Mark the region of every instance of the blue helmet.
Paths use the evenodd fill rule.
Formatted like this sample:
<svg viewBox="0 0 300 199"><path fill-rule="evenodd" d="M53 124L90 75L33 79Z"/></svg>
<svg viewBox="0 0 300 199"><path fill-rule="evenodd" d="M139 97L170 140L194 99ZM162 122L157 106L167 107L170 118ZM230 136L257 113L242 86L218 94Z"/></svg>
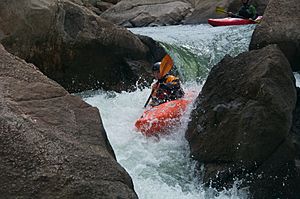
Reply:
<svg viewBox="0 0 300 199"><path fill-rule="evenodd" d="M160 66L161 62L155 62L157 63L153 64L152 69L153 73L155 71L159 71L160 70Z"/></svg>

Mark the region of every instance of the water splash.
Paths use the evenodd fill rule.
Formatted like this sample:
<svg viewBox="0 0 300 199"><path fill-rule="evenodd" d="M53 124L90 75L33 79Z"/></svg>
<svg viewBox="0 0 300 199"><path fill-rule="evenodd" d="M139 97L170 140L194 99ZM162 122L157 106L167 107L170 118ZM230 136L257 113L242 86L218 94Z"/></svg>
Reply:
<svg viewBox="0 0 300 199"><path fill-rule="evenodd" d="M185 81L196 81L201 82L205 80L211 68L223 58L227 54L234 57L243 52L248 50L250 41L255 25L236 26L213 27L204 23L200 25L186 25L176 26L154 27L133 28L129 30L136 34L146 35L161 43L172 57L182 80Z"/></svg>
<svg viewBox="0 0 300 199"><path fill-rule="evenodd" d="M296 72L295 71L294 76L296 80L296 86L299 87L300 87L300 74Z"/></svg>
<svg viewBox="0 0 300 199"><path fill-rule="evenodd" d="M115 152L118 161L127 171L133 179L135 189L140 199L151 199L155 198L160 199L180 199L184 198L188 199L211 198L241 198L241 193L235 189L218 192L213 189L203 189L199 175L195 171L196 162L190 159L189 155L189 147L184 135L189 119L189 113L192 109L192 105L183 117L179 126L172 129L173 133L169 135L162 136L159 141L155 138L143 136L140 132L137 132L134 126L135 121L141 116L144 109L142 108L151 90L146 88L146 89L133 92L125 92L119 93L99 91L91 93L80 94L86 102L99 108L104 126L106 130L109 140ZM201 90L201 85L194 84L192 85L184 85L185 90Z"/></svg>
<svg viewBox="0 0 300 199"><path fill-rule="evenodd" d="M238 198L247 198L247 190L238 189L238 182L229 190L217 191L211 188L204 188L201 181L201 175L195 171L196 162L192 161L189 156L189 147L184 135L189 119L189 112L192 108L185 114L181 121L181 125L174 128L172 134L161 137L159 141L155 138L148 138L137 132L134 126L135 121L141 116L144 109L142 108L150 93L150 88L139 90L130 93L126 92L118 93L101 91L82 93L81 95L84 99L88 103L99 108L104 126L106 130L109 140L115 152L118 162L125 168L132 178L136 192L141 199L185 199ZM184 83L185 90L193 90L200 91L203 84L212 66L218 62L227 54L234 56L247 50L250 42L250 38L254 29L255 25L225 27L213 28L208 25L198 25L194 26L176 26L137 28L129 30L135 33L149 36L162 43L174 60L177 69Z"/></svg>

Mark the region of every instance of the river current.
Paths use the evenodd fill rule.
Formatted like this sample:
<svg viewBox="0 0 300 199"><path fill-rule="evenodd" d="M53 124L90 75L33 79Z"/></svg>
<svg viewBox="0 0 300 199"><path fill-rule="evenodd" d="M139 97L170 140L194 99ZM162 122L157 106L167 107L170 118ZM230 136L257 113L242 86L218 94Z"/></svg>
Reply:
<svg viewBox="0 0 300 199"><path fill-rule="evenodd" d="M180 125L171 130L173 134L164 136L159 139L145 137L134 128L134 123L141 115L144 110L143 107L151 91L149 88L132 92L124 92L120 93L100 91L87 92L80 94L86 102L94 106L98 107L109 140L115 152L118 161L127 171L133 179L134 188L140 199L190 199L213 198L247 198L247 191L238 189L237 181L230 190L217 191L211 188L203 188L201 180L201 173L195 173L194 168L196 163L189 157L189 147L184 135L189 119L190 110L194 107L190 107L188 112L183 117ZM211 68L227 54L235 56L242 52L247 51L255 25L222 27L213 27L204 24L202 25L196 25L155 27L139 28L129 29L134 33L149 36L158 41L163 45L174 60L177 69L185 90L191 90L200 92L203 84Z"/></svg>

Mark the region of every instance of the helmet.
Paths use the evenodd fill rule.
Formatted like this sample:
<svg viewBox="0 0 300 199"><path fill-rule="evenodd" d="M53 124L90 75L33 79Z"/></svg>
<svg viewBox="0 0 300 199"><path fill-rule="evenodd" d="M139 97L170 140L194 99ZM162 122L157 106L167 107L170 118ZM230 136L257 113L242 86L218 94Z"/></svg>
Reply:
<svg viewBox="0 0 300 199"><path fill-rule="evenodd" d="M152 69L152 71L159 71L160 70L160 66L161 62L155 62L157 63L153 64Z"/></svg>

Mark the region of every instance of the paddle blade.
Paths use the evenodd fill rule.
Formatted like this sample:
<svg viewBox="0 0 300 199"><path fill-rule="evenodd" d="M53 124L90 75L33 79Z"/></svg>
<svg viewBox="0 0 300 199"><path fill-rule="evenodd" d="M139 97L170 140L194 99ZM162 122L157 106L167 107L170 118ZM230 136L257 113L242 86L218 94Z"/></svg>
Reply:
<svg viewBox="0 0 300 199"><path fill-rule="evenodd" d="M229 13L224 9L226 8L220 7L217 6L215 10L217 13Z"/></svg>
<svg viewBox="0 0 300 199"><path fill-rule="evenodd" d="M166 54L162 60L160 66L160 73L161 77L165 76L171 69L172 68L174 63L173 62L172 58L167 54ZM155 90L152 90L150 95L147 100L144 106L145 109L148 104L154 91Z"/></svg>
<svg viewBox="0 0 300 199"><path fill-rule="evenodd" d="M161 62L160 67L160 74L162 77L166 75L171 69L172 68L174 63L173 62L172 58L167 54L168 55L165 55Z"/></svg>

